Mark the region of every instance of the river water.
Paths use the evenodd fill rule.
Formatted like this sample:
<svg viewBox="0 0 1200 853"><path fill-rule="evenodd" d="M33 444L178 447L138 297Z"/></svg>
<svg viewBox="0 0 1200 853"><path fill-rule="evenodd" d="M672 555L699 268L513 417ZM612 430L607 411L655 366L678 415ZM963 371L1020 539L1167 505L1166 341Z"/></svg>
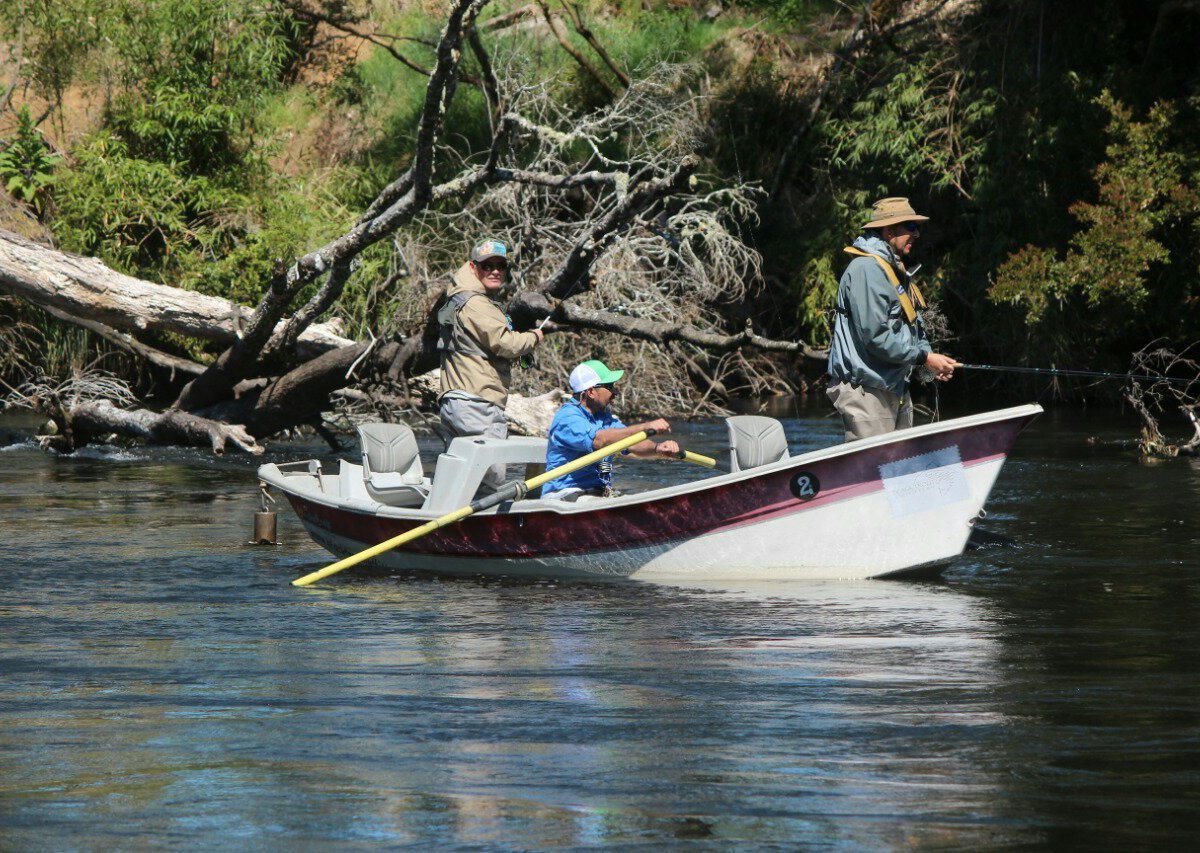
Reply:
<svg viewBox="0 0 1200 853"><path fill-rule="evenodd" d="M937 582L867 582L690 589L646 585L458 580L351 572L302 591L288 581L330 561L281 507L279 547L247 547L257 498L252 460L186 451L89 451L58 458L19 440L3 448L0 472L0 850L74 850L185 847L374 849L399 846L484 849L699 846L803 849L1182 848L1200 841L1200 540L1197 527L1200 467L1194 459L1143 466L1128 452L1088 445L1085 437L1128 438L1136 425L1114 414L1047 412L1023 434L993 493L986 530L1005 541L968 552ZM793 453L835 442L839 429L820 411L785 420ZM724 438L718 424L694 424L680 431L687 447L715 453ZM633 463L618 472L627 482L700 469ZM302 457L304 447L273 449L272 460Z"/></svg>

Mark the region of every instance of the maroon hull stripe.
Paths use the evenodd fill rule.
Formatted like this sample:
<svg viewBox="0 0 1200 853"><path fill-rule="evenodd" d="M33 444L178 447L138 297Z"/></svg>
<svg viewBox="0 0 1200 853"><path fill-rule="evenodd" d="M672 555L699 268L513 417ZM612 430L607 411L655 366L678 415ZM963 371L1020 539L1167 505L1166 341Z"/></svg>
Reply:
<svg viewBox="0 0 1200 853"><path fill-rule="evenodd" d="M1028 418L1018 418L893 443L810 463L797 459L794 466L759 477L688 493L566 515L551 511L471 516L419 539L403 550L429 555L493 558L549 557L648 546L732 529L821 507L883 489L878 466L957 445L965 468L1004 458ZM426 521L388 518L323 505L289 493L288 497L297 514L308 524L369 546L421 525ZM817 496L805 502L792 495L791 480L800 471L816 476L821 484Z"/></svg>

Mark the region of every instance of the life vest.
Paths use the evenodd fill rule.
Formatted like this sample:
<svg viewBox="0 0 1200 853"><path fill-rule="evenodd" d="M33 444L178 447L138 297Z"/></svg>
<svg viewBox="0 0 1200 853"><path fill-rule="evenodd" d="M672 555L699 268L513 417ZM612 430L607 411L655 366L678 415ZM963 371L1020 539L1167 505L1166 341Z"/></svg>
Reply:
<svg viewBox="0 0 1200 853"><path fill-rule="evenodd" d="M918 310L924 310L927 305L919 289L911 279L902 285L894 267L880 256L859 249L851 246L844 249L846 253L862 257L870 257L877 261L884 271L896 292L907 323L912 326L916 323Z"/></svg>
<svg viewBox="0 0 1200 853"><path fill-rule="evenodd" d="M471 298L486 295L477 291L461 291L448 297L437 313L439 328L438 350L446 354L460 354L480 357L486 360L491 360L492 356L463 328L458 318L459 311Z"/></svg>

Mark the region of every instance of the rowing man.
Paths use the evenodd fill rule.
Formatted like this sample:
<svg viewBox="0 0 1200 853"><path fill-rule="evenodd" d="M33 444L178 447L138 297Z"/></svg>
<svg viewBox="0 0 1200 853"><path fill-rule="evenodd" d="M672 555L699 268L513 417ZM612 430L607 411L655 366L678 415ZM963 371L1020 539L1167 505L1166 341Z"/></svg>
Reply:
<svg viewBox="0 0 1200 853"><path fill-rule="evenodd" d="M557 411L549 430L546 469L551 470L644 430L670 433L670 423L661 418L627 427L608 408L616 395L616 384L624 375L624 370L611 370L600 360L588 360L577 366L570 375L569 382L573 396ZM553 479L543 486L542 499L574 501L585 496L612 496L612 465L610 456L599 462ZM621 453L643 458L665 457L674 458L679 452L679 445L672 439L657 443L647 438Z"/></svg>

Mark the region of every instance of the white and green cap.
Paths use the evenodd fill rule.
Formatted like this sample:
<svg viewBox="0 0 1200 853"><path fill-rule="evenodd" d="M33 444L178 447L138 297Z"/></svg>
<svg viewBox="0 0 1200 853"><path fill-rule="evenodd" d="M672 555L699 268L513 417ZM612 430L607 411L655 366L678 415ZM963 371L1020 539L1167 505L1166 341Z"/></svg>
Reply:
<svg viewBox="0 0 1200 853"><path fill-rule="evenodd" d="M580 393L590 388L603 384L614 383L623 377L624 370L611 370L602 362L598 360L589 360L578 365L571 373L569 379L570 387L573 393Z"/></svg>

